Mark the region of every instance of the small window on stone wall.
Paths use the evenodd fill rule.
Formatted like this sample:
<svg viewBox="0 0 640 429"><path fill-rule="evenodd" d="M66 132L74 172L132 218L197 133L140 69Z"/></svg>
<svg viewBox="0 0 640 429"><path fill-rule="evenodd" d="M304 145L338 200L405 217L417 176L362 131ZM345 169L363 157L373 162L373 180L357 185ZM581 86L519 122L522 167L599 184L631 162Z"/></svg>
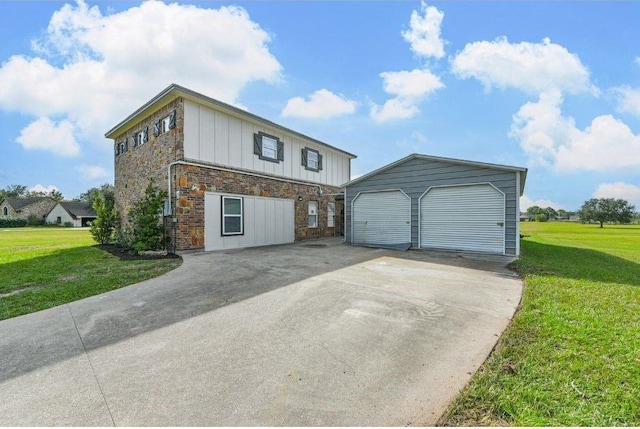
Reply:
<svg viewBox="0 0 640 429"><path fill-rule="evenodd" d="M154 135L157 136L167 132L171 129L175 128L176 124L176 110L174 109L169 115L159 120L154 123Z"/></svg>
<svg viewBox="0 0 640 429"><path fill-rule="evenodd" d="M308 227L311 228L317 228L318 226L318 202L316 201L309 201L308 204Z"/></svg>

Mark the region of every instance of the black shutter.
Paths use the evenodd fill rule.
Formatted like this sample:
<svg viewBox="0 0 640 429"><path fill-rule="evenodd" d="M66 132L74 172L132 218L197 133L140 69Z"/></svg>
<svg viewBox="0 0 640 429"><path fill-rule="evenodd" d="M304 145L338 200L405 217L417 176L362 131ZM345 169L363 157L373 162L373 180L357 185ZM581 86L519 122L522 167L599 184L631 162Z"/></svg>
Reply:
<svg viewBox="0 0 640 429"><path fill-rule="evenodd" d="M302 150L301 148L301 165L305 167L307 167L307 148L303 148Z"/></svg>
<svg viewBox="0 0 640 429"><path fill-rule="evenodd" d="M150 127L146 126L143 131L142 142L140 143L146 143L148 140L148 132L149 128Z"/></svg>
<svg viewBox="0 0 640 429"><path fill-rule="evenodd" d="M157 137L160 133L160 124L161 124L160 120L156 120L154 124L154 136Z"/></svg>
<svg viewBox="0 0 640 429"><path fill-rule="evenodd" d="M175 109L170 113L169 118L169 129L172 129L176 127L176 111Z"/></svg>
<svg viewBox="0 0 640 429"><path fill-rule="evenodd" d="M322 170L323 168L323 156L320 154L318 154L318 170Z"/></svg>
<svg viewBox="0 0 640 429"><path fill-rule="evenodd" d="M280 161L284 161L284 142L283 142L278 139L277 142L277 159Z"/></svg>
<svg viewBox="0 0 640 429"><path fill-rule="evenodd" d="M254 137L254 154L261 156L262 154L262 146L261 135L255 132Z"/></svg>

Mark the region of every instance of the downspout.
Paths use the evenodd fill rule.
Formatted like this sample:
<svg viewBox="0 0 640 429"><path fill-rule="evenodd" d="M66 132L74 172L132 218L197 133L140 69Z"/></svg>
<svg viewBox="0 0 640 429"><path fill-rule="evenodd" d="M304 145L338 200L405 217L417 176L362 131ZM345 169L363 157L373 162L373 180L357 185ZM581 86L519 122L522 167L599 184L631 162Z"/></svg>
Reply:
<svg viewBox="0 0 640 429"><path fill-rule="evenodd" d="M322 185L288 179L287 179L264 175L256 173L247 172L221 167L197 163L181 160L173 162L168 165L168 190L169 198L168 205L169 213L172 213L171 196L172 196L171 175L171 168L175 165L185 165L199 167L208 169L252 176L272 180L309 186L314 186L318 188L318 195L323 195Z"/></svg>

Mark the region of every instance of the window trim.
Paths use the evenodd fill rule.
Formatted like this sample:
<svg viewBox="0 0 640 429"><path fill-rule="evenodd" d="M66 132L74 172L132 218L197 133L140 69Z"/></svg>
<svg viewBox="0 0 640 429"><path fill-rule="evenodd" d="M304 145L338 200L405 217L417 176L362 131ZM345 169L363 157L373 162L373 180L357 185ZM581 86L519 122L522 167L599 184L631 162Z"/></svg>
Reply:
<svg viewBox="0 0 640 429"><path fill-rule="evenodd" d="M314 149L306 147L301 150L301 163L305 168L307 170L315 172L320 172L323 168L323 157L319 150ZM313 153L317 155L316 168L309 166L309 153Z"/></svg>
<svg viewBox="0 0 640 429"><path fill-rule="evenodd" d="M244 235L244 200L242 197L227 195L221 195L221 236L233 236ZM227 199L240 200L240 214L225 214L225 200ZM225 226L225 219L229 217L240 218L240 231L234 232L227 232Z"/></svg>
<svg viewBox="0 0 640 429"><path fill-rule="evenodd" d="M254 154L258 155L259 159L266 161L277 163L284 160L284 143L279 137L275 136L262 132L254 133ZM275 158L268 156L264 156L264 138L267 138L276 142L276 156Z"/></svg>
<svg viewBox="0 0 640 429"><path fill-rule="evenodd" d="M308 201L308 220L307 224L308 228L312 228L315 229L319 228L319 205L318 201L312 200L313 201ZM312 216L316 219L313 225L309 224ZM315 214L311 213L312 204L315 205Z"/></svg>

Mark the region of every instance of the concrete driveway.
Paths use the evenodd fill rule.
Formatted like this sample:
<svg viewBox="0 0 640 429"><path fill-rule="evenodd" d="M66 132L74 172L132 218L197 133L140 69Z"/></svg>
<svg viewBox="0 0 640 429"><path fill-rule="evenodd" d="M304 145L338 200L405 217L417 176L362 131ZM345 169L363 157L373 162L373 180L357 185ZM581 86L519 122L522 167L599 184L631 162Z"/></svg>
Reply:
<svg viewBox="0 0 640 429"><path fill-rule="evenodd" d="M511 319L521 297L522 283L505 268L508 259L417 251L402 252L345 246L339 239L324 239L287 245L221 252L187 254L181 267L161 277L132 286L37 313L0 322L0 420L3 426L365 426L432 425L484 360Z"/></svg>

